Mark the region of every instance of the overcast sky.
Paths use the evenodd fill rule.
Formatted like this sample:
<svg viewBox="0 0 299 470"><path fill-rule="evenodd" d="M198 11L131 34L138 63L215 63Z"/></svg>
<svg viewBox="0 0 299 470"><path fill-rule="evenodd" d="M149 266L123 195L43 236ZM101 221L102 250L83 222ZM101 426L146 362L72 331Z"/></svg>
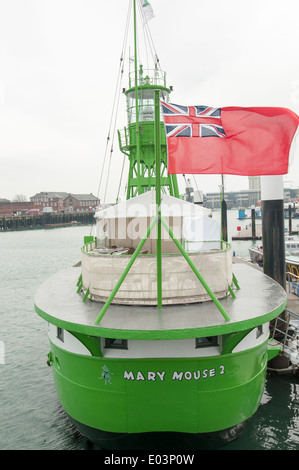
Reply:
<svg viewBox="0 0 299 470"><path fill-rule="evenodd" d="M76 193L92 193L97 195L112 110L129 0L0 0L0 197L11 199L17 194L25 194L28 198L39 191L64 191ZM241 106L280 106L290 108L299 115L299 0L225 0L204 1L200 0L150 0L156 17L148 23L162 69L167 72L168 84L173 86L172 101L182 105ZM114 202L118 189L122 156L115 141L106 201ZM217 176L196 176L197 186L205 192L217 191L221 178ZM247 177L226 177L226 190L248 189ZM299 162L297 157L285 179L288 186L299 187ZM105 178L99 195L103 198L106 186ZM122 94L120 105L125 110L125 100ZM121 128L127 123L121 120L117 128ZM124 195L124 183L120 195Z"/></svg>

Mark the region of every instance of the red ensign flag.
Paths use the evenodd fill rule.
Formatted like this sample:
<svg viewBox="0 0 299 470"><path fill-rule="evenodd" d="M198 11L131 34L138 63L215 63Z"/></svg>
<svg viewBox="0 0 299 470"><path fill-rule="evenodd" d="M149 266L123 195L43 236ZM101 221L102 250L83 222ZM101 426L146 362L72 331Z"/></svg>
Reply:
<svg viewBox="0 0 299 470"><path fill-rule="evenodd" d="M269 107L252 107L248 108L234 107L215 108L204 106L185 106L162 103L167 138L168 156L168 174L229 174L250 176L261 175L282 175L288 172L290 149L299 124L299 117L289 109Z"/></svg>

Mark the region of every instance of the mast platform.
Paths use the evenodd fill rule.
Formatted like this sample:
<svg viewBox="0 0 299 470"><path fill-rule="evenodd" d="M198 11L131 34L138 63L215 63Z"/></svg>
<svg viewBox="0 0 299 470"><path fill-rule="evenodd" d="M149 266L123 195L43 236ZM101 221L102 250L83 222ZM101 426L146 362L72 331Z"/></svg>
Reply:
<svg viewBox="0 0 299 470"><path fill-rule="evenodd" d="M224 319L213 301L180 305L170 305L159 308L152 306L110 304L106 313L99 324L94 324L104 303L87 300L83 302L83 295L76 292L76 285L80 272L80 267L74 267L58 272L44 282L37 292L35 299L35 309L40 316L50 323L67 330L101 337L144 340L179 339L226 334L255 327L272 320L280 314L285 309L287 301L286 293L282 287L263 273L246 265L238 264L233 267L240 286L239 290L235 291L235 298L228 296L220 301L229 316L229 321Z"/></svg>

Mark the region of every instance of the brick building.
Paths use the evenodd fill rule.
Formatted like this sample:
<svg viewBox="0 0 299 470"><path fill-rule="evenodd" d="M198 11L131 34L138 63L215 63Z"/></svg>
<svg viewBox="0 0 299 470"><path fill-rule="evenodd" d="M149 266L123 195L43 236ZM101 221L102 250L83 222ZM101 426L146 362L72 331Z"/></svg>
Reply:
<svg viewBox="0 0 299 470"><path fill-rule="evenodd" d="M69 194L64 200L64 208L65 212L95 211L96 207L100 204L100 199L99 199L91 193L89 194Z"/></svg>
<svg viewBox="0 0 299 470"><path fill-rule="evenodd" d="M40 192L29 198L34 207L39 208L41 208L41 210L46 207L50 207L52 208L54 212L60 212L64 210L64 207L63 202L65 198L69 193L63 192Z"/></svg>
<svg viewBox="0 0 299 470"><path fill-rule="evenodd" d="M0 199L0 214L3 215L12 215L14 212L18 212L27 211L33 207L31 202L11 202L7 200Z"/></svg>
<svg viewBox="0 0 299 470"><path fill-rule="evenodd" d="M91 211L95 211L95 209L100 203L100 199L99 199L91 193L89 194L73 194L65 192L40 192L29 198L34 207L41 207L41 209L48 207L52 208L54 212L74 212Z"/></svg>

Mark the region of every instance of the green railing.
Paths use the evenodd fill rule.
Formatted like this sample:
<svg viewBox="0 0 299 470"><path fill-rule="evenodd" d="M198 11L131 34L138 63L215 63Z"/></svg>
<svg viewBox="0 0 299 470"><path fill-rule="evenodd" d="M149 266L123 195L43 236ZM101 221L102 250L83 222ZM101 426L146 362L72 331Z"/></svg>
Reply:
<svg viewBox="0 0 299 470"><path fill-rule="evenodd" d="M145 71L141 65L139 69L137 76L137 86L142 86L147 84L152 85L154 85L166 87L166 72L156 69L145 69ZM135 73L133 70L129 75L129 88L135 87Z"/></svg>
<svg viewBox="0 0 299 470"><path fill-rule="evenodd" d="M230 243L219 240L210 240L202 241L203 247L202 249L194 251L188 250L184 245L184 241L180 239L180 243L184 248L185 250L190 256L200 254L200 255L209 254L212 252L215 253L228 251L232 248ZM97 240L95 239L87 243L82 246L81 251L86 254L90 256L100 257L111 256L108 246L107 249L107 253L103 253L92 251L97 248L101 248L105 249L107 247L101 246L97 246ZM216 243L220 245L219 249L213 249L205 248L204 244L208 245L212 243ZM175 252L163 252L162 255L164 257L171 256L175 256L179 253ZM150 257L156 257L156 253L140 253L139 256ZM118 257L131 257L133 253L125 253L123 254L118 254ZM123 248L124 250L128 247L120 247L118 248Z"/></svg>

